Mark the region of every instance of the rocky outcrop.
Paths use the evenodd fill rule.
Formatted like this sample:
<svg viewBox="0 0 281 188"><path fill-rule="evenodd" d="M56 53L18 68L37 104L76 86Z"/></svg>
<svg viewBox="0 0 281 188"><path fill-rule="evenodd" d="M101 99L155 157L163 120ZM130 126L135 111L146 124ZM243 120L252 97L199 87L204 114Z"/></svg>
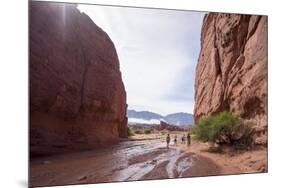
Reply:
<svg viewBox="0 0 281 188"><path fill-rule="evenodd" d="M189 128L182 127L175 125L173 125L163 121L160 121L160 124L154 126L154 130L155 129L159 131L167 130L170 131L187 131L188 129Z"/></svg>
<svg viewBox="0 0 281 188"><path fill-rule="evenodd" d="M267 16L255 16L235 14L209 13L204 17L201 35L201 51L196 69L195 90L195 102L194 115L196 120L201 117L207 115L214 114L221 111L230 111L238 113L244 118L255 120L257 127L262 128L263 133L267 126L267 34Z"/></svg>
<svg viewBox="0 0 281 188"><path fill-rule="evenodd" d="M86 15L80 12L74 4L68 4L45 2L32 2L30 4L30 119L30 142L31 156L49 154L59 152L70 149L76 149L91 148L99 145L116 142L120 137L127 137L126 99L126 95L119 68L119 64L117 54L113 43L105 32L101 29Z"/></svg>

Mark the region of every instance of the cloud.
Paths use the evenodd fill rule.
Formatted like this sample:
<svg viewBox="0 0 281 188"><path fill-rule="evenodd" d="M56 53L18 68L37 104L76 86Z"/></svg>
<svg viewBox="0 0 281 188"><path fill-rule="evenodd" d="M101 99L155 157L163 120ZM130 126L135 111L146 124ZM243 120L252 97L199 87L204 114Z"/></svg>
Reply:
<svg viewBox="0 0 281 188"><path fill-rule="evenodd" d="M80 12L85 12L92 20L108 34L114 43L117 51L123 79L127 93L127 102L130 108L138 110L148 110L164 114L179 112L193 112L194 98L194 85L195 69L200 48L200 40L201 26L204 13L200 12L178 11L171 10L153 9L130 8L89 5L79 5Z"/></svg>
<svg viewBox="0 0 281 188"><path fill-rule="evenodd" d="M146 119L132 118L128 118L128 122L131 123L135 123L150 124L160 124L160 122L161 121L157 119L145 120ZM162 121L163 121L165 120L161 120Z"/></svg>

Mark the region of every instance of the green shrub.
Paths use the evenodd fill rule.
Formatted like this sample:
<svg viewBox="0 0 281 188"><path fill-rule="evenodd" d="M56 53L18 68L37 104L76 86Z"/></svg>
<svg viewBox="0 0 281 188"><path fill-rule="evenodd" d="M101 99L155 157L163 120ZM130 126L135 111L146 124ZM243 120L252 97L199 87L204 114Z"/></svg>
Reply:
<svg viewBox="0 0 281 188"><path fill-rule="evenodd" d="M212 128L212 117L204 117L200 119L199 118L198 124L194 125L196 126L192 129L192 134L196 135L195 136L195 139L201 140L205 142L206 142L210 140L210 131Z"/></svg>
<svg viewBox="0 0 281 188"><path fill-rule="evenodd" d="M132 129L131 128L127 128L128 137L129 136L134 136L134 133Z"/></svg>
<svg viewBox="0 0 281 188"><path fill-rule="evenodd" d="M146 134L151 134L152 130L150 129L145 129L144 132Z"/></svg>
<svg viewBox="0 0 281 188"><path fill-rule="evenodd" d="M142 134L144 133L140 130L135 130L134 133L137 134Z"/></svg>
<svg viewBox="0 0 281 188"><path fill-rule="evenodd" d="M221 112L219 114L202 118L198 121L198 123L193 129L193 134L195 134L195 138L200 140L205 141L215 142L220 144L241 145L241 144L245 145L249 145L251 143L250 138L251 131L251 127L244 123L243 119L242 119L237 115L230 112Z"/></svg>

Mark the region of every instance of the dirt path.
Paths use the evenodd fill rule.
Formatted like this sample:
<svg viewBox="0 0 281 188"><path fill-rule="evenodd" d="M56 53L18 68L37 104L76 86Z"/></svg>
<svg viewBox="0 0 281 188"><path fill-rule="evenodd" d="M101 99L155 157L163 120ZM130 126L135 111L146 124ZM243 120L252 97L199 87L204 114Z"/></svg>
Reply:
<svg viewBox="0 0 281 188"><path fill-rule="evenodd" d="M100 149L92 151L86 151L77 153L33 159L31 162L31 185L34 186L60 185L65 184L92 183L126 181L171 178L225 174L234 173L238 173L242 170L233 164L236 162L229 163L229 156L222 154L211 154L200 150L207 145L200 143L193 143L191 147L182 144L174 145L167 149L164 137L158 137L158 139L143 139L136 141L124 141L104 149ZM225 167L225 164L230 165ZM244 157L249 157L248 155Z"/></svg>
<svg viewBox="0 0 281 188"><path fill-rule="evenodd" d="M215 162L220 169L220 173L218 173L222 175L231 174L252 173L261 172L267 172L267 148L263 147L257 149L246 151L238 151L234 152L229 150L229 148L225 148L223 153L211 153L206 151L210 146L206 143L199 142L197 141L193 141L191 146L189 147L185 145L180 145L178 146L182 151L187 152L193 152L200 156L205 157Z"/></svg>

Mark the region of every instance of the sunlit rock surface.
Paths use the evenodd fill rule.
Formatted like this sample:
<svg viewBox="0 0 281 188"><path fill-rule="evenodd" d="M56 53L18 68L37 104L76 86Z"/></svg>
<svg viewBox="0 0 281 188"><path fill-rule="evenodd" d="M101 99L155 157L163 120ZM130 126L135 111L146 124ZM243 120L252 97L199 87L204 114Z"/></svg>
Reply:
<svg viewBox="0 0 281 188"><path fill-rule="evenodd" d="M234 14L210 13L204 17L201 35L201 51L196 69L195 88L195 100L194 115L196 120L203 116L213 114L222 111L230 111L238 113L244 118L254 120L257 126L257 131L265 132L267 125L267 99L268 95L267 90L267 16L255 16Z"/></svg>
<svg viewBox="0 0 281 188"><path fill-rule="evenodd" d="M86 15L82 13L72 4L68 4L44 2L30 2L30 144L31 156L50 154L60 152L71 149L77 149L92 148L100 145L117 142L120 137L127 137L126 95L119 68L119 63L116 51L113 43L105 32L101 29Z"/></svg>

